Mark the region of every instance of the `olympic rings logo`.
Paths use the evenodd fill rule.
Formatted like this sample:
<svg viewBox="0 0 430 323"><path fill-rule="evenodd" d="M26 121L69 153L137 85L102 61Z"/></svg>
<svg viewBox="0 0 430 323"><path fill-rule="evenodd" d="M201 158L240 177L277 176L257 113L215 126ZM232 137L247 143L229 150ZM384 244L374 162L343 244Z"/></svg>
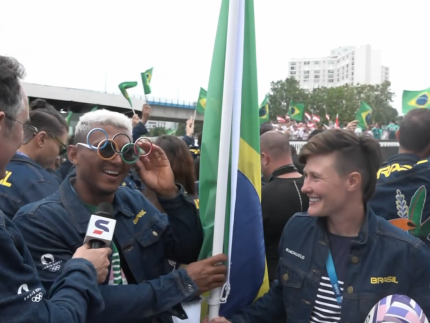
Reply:
<svg viewBox="0 0 430 323"><path fill-rule="evenodd" d="M61 266L59 265L55 265L57 266L54 266L48 269L50 270L48 271L55 272L57 271L60 270Z"/></svg>
<svg viewBox="0 0 430 323"><path fill-rule="evenodd" d="M41 293L39 293L37 294L31 298L33 302L40 302L43 298L43 294Z"/></svg>
<svg viewBox="0 0 430 323"><path fill-rule="evenodd" d="M79 143L77 144L93 150L97 151L98 156L104 160L110 160L114 159L119 154L123 161L128 164L134 164L140 157L144 157L149 155L153 148L153 144L149 139L142 137L138 139L133 143L131 137L124 133L117 133L110 140L107 133L104 129L100 128L94 128L88 132L86 140L87 144ZM90 141L90 135L97 131L101 131L104 135L105 139L101 140L96 146L92 145ZM119 137L119 136L123 136L127 138L128 142L120 149L115 139ZM137 145L140 141L144 141L149 143L149 149L146 151Z"/></svg>

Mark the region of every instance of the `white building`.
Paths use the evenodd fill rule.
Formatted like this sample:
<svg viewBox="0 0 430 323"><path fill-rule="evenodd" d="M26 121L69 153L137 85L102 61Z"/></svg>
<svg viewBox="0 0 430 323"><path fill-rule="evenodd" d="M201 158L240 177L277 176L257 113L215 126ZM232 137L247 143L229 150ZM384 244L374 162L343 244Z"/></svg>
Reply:
<svg viewBox="0 0 430 323"><path fill-rule="evenodd" d="M380 84L389 79L389 68L381 65L381 55L380 51L371 49L370 44L359 48L351 47L342 47L331 50L330 57L293 59L289 63L289 77L293 77L300 82L300 87L307 90L311 90L318 87L335 87L347 84L353 85L360 84Z"/></svg>

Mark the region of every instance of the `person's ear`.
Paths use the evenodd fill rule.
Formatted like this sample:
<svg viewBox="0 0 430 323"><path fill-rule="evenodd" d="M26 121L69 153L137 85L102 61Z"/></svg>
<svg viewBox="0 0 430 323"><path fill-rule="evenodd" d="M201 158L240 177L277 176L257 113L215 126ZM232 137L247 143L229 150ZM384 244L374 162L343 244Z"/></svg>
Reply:
<svg viewBox="0 0 430 323"><path fill-rule="evenodd" d="M78 164L78 147L73 145L70 145L69 144L67 153L69 161L73 164L76 165Z"/></svg>

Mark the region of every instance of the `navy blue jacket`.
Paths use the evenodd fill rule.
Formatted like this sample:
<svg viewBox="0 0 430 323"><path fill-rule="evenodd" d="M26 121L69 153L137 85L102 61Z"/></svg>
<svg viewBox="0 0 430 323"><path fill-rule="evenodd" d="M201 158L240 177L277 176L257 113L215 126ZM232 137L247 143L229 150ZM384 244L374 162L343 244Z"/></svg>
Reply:
<svg viewBox="0 0 430 323"><path fill-rule="evenodd" d="M6 177L0 181L0 204L3 211L11 220L20 208L25 205L30 203L39 201L55 193L58 189L60 185L59 181L45 169L28 157L17 154L16 153L6 168L7 172Z"/></svg>
<svg viewBox="0 0 430 323"><path fill-rule="evenodd" d="M159 198L159 202L168 215L162 214L145 198L141 192L120 186L114 197L114 217L117 221L114 235L117 248L121 250L130 270L138 284L122 285L107 285L108 280L99 287L107 308L100 315L89 317L88 322L119 323L151 322L151 317L161 314L160 319L164 322L171 322L172 313L184 319L185 315L181 307L178 311L169 311L176 305L196 295L197 287L187 274L185 269L180 269L165 276L165 260L169 259L182 264L187 264L197 260L203 240L201 223L194 203L185 197L183 187L174 199ZM62 184L58 192L43 201L27 205L21 209L15 217L14 222L22 232L34 260L42 282L45 288L49 289L54 280L61 274L61 270L51 271L41 261L41 257L49 251L56 261L66 262L70 260L74 250L82 244L91 214L72 189L70 182L74 178L72 174Z"/></svg>
<svg viewBox="0 0 430 323"><path fill-rule="evenodd" d="M369 210L357 240L352 242L347 267L347 274L345 279L340 322L363 323L372 308L381 298L394 294L407 295L419 304L427 316L430 316L430 250L418 239L395 227ZM325 267L329 249L325 218L312 217L305 213L298 213L286 224L281 240L279 249L278 282L272 286L268 293L261 298L253 305L231 319L233 323L271 323L287 315L286 323L309 323L315 303L321 277Z"/></svg>
<svg viewBox="0 0 430 323"><path fill-rule="evenodd" d="M378 172L378 179L374 196L369 202L369 206L377 214L404 230L412 229L409 232L415 236L420 238L430 247L430 200L427 196L430 191L430 164L428 160L421 160L418 156L411 154L398 154L390 158L386 161Z"/></svg>
<svg viewBox="0 0 430 323"><path fill-rule="evenodd" d="M61 263L61 272L52 283L48 296L37 274L33 260L21 234L11 220L0 211L0 244L1 248L0 257L0 322L14 323L21 322L68 323L82 323L86 321L87 314L97 314L105 308L97 283L97 276L94 266L85 259L73 259L65 263Z"/></svg>

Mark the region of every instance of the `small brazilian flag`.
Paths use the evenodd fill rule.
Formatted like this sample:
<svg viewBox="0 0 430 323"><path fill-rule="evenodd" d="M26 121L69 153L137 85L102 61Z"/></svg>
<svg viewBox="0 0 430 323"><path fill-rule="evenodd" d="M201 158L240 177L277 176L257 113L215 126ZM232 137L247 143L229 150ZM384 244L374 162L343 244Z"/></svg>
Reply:
<svg viewBox="0 0 430 323"><path fill-rule="evenodd" d="M293 99L292 101L291 99L289 110L289 115L291 119L298 121L302 121L303 119L303 118L305 107L303 103L294 103Z"/></svg>
<svg viewBox="0 0 430 323"><path fill-rule="evenodd" d="M147 95L151 93L150 83L151 83L153 71L153 68L151 68L146 71L142 73L141 74L142 82L144 90L145 95Z"/></svg>
<svg viewBox="0 0 430 323"><path fill-rule="evenodd" d="M206 103L207 91L202 88L200 88L199 98L198 99L197 104L197 108L196 108L198 113L203 114L205 113L206 105Z"/></svg>
<svg viewBox="0 0 430 323"><path fill-rule="evenodd" d="M132 108L132 103L130 99L129 95L127 91L127 89L132 88L136 86L137 86L137 82L124 82L118 85L118 86L121 92L125 98L126 98Z"/></svg>
<svg viewBox="0 0 430 323"><path fill-rule="evenodd" d="M360 107L356 115L356 120L358 120L359 121L358 126L363 130L365 130L370 124L371 126L372 114L372 110L370 106L365 102L361 101Z"/></svg>
<svg viewBox="0 0 430 323"><path fill-rule="evenodd" d="M260 125L269 121L269 105L268 96L266 95L263 101L260 106L259 111L259 117Z"/></svg>
<svg viewBox="0 0 430 323"><path fill-rule="evenodd" d="M407 114L410 110L417 108L430 108L430 88L422 91L403 91L402 104L402 110L403 114Z"/></svg>
<svg viewBox="0 0 430 323"><path fill-rule="evenodd" d="M70 126L70 123L73 113L71 110L66 117L65 119L68 126Z"/></svg>

